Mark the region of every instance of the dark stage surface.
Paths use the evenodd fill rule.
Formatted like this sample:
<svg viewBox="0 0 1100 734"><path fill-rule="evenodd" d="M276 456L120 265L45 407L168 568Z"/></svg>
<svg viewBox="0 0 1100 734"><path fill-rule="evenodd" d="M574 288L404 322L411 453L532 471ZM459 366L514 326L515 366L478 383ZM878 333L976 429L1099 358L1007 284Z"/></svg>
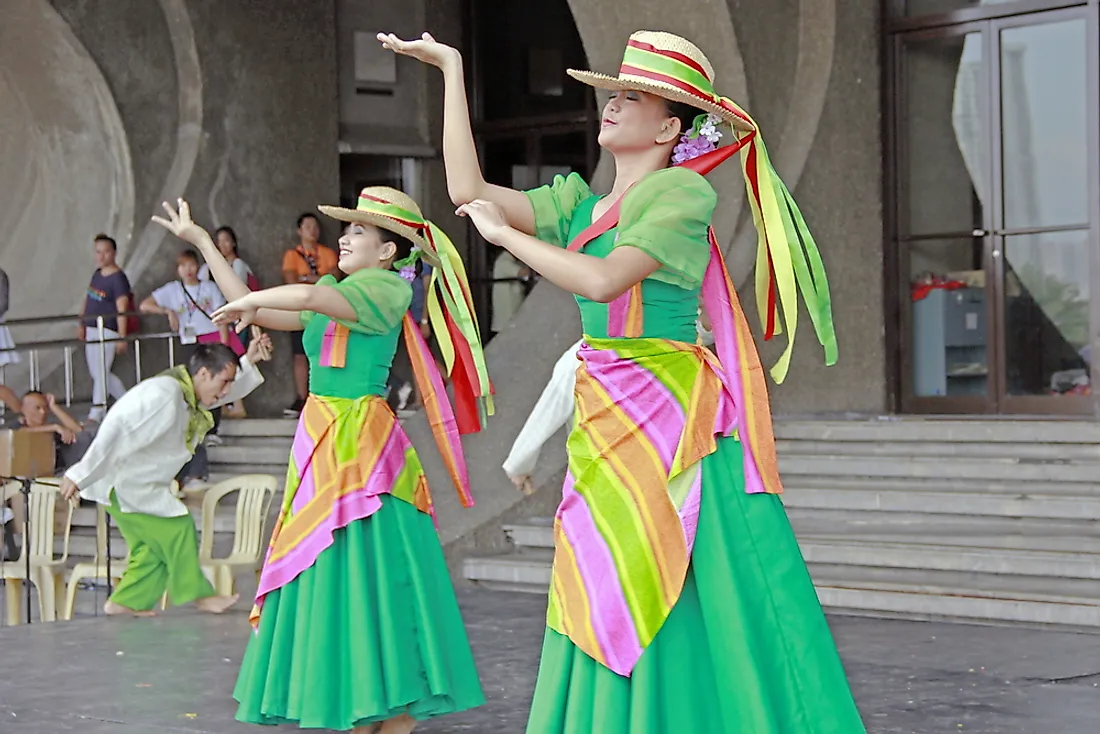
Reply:
<svg viewBox="0 0 1100 734"><path fill-rule="evenodd" d="M243 608L218 618L183 610L152 620L87 618L71 622L0 628L0 734L132 734L274 732L289 728L258 728L234 722L231 692L249 629ZM1100 726L1100 636L1010 628L833 617L831 621L868 731L877 734L943 734L951 732L994 734L1096 734ZM544 599L540 596L463 589L460 596L488 702L480 709L422 724L417 734L455 734L459 732L522 732L538 662Z"/></svg>

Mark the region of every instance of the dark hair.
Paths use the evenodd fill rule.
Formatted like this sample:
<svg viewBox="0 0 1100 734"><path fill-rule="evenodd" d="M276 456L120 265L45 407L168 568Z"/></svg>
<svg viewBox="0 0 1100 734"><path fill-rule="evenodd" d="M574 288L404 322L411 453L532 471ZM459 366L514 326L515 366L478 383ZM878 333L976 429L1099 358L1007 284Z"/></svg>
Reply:
<svg viewBox="0 0 1100 734"><path fill-rule="evenodd" d="M188 259L194 261L197 265L200 261L199 254L193 249L188 248L181 251L178 256L177 260L184 259Z"/></svg>
<svg viewBox="0 0 1100 734"><path fill-rule="evenodd" d="M23 398L24 400L29 397L35 396L43 398L45 401L46 396L43 392L36 390L31 390L24 394Z"/></svg>
<svg viewBox="0 0 1100 734"><path fill-rule="evenodd" d="M238 254L238 241L234 230L229 226L221 226L215 231L214 239L216 240L219 234L224 233L228 234L233 244L233 250L234 254Z"/></svg>
<svg viewBox="0 0 1100 734"><path fill-rule="evenodd" d="M379 233L383 243L388 242L393 242L396 246L396 253L392 262L397 262L409 256L414 246L412 241L402 235L386 230L380 228Z"/></svg>
<svg viewBox="0 0 1100 734"><path fill-rule="evenodd" d="M93 238L93 242L97 242L102 241L106 242L110 244L112 249L117 252L117 244L115 240L108 235L104 233L100 233Z"/></svg>
<svg viewBox="0 0 1100 734"><path fill-rule="evenodd" d="M297 220L296 227L300 228L306 219L313 219L318 225L320 228L320 221L318 217L314 214L310 212L307 212L300 215Z"/></svg>
<svg viewBox="0 0 1100 734"><path fill-rule="evenodd" d="M683 135L690 131L694 125L695 119L704 112L700 109L685 103L666 99L665 103L670 117L674 117L680 120L681 126L680 134Z"/></svg>
<svg viewBox="0 0 1100 734"><path fill-rule="evenodd" d="M234 351L227 345L221 343L199 344L188 360L187 365L188 372L195 377L201 370L205 369L212 375L220 373L230 364L237 366L238 359Z"/></svg>

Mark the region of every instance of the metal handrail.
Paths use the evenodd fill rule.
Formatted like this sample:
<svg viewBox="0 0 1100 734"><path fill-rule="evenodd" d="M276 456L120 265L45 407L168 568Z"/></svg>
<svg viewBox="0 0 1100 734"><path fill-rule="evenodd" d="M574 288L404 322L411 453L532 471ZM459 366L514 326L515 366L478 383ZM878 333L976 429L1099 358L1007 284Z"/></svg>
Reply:
<svg viewBox="0 0 1100 734"><path fill-rule="evenodd" d="M10 327L15 326L38 325L53 323L62 323L70 321L86 321L96 317L90 315L73 314L69 315L61 315L24 318L4 321L3 324ZM147 317L154 314L137 311L128 311L115 313L105 314L103 318L112 318Z"/></svg>
<svg viewBox="0 0 1100 734"><path fill-rule="evenodd" d="M140 312L123 312L111 315L40 317L6 322L6 326L51 323L58 323L71 320L83 321L95 319L98 339L57 339L18 344L13 348L0 349L0 354L13 352L18 353L26 352L28 356L30 391L40 391L41 385L40 352L48 350L62 349L64 353L65 387L65 406L71 407L73 395L73 350L78 346L85 346L89 343L99 344L103 380L106 381L107 369L107 345L121 342L134 344L135 375L137 383L142 380L142 342L165 338L167 343L169 367L175 366L175 339L178 335L176 331L110 337L106 335L105 321L109 318L123 318L131 316L151 316ZM6 365L0 365L0 384L6 384ZM103 405L94 402L97 396L92 395L93 405L106 408L106 384ZM5 412L5 406L0 401L0 416Z"/></svg>

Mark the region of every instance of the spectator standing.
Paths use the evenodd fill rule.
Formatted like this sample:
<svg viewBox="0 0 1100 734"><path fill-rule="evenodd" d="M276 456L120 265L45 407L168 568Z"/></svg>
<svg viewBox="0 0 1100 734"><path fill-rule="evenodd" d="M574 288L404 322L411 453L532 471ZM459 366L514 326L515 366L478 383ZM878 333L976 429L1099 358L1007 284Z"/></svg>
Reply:
<svg viewBox="0 0 1100 734"><path fill-rule="evenodd" d="M78 329L78 338L86 342L85 355L93 386L93 406L87 418L91 421L101 421L106 411L108 396L117 400L127 391L124 384L111 370L116 355L124 353L128 347L125 341L117 341L112 345L100 346L97 317L104 317L104 339L124 339L127 333L126 319L118 319L117 314L126 312L131 305L131 286L125 273L117 264L117 245L114 239L103 233L93 238L97 268L91 279L81 312L83 319Z"/></svg>
<svg viewBox="0 0 1100 734"><path fill-rule="evenodd" d="M226 259L240 279L247 284L250 291L260 290L259 282L252 269L239 255L239 247L237 237L233 229L227 225L216 230L215 237L215 243L221 253ZM199 270L198 276L201 281L211 281L208 263L204 263ZM242 339L247 339L247 331L242 334Z"/></svg>
<svg viewBox="0 0 1100 734"><path fill-rule="evenodd" d="M338 259L335 251L319 243L320 224L316 215L306 212L297 219L298 246L285 251L282 263L285 284L316 283L322 276L330 274L339 278ZM303 407L308 393L309 365L302 342L302 331L292 331L291 335L296 398L290 407L284 410L285 415L297 418Z"/></svg>

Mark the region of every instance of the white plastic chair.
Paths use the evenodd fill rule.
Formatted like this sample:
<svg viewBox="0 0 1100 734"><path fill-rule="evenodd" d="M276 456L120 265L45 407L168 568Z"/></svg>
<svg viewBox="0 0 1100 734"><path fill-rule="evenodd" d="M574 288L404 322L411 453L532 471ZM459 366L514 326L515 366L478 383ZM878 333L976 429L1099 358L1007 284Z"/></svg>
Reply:
<svg viewBox="0 0 1100 734"><path fill-rule="evenodd" d="M234 593L236 572L249 569L258 575L267 545L266 524L270 504L280 482L274 475L252 474L230 478L208 488L205 493L202 508L202 529L200 543L200 562L208 576L213 575L212 582L218 595L230 595ZM213 549L216 508L221 499L234 492L240 492L237 499L232 552L225 558L213 558Z"/></svg>
<svg viewBox="0 0 1100 734"><path fill-rule="evenodd" d="M97 503L96 508L96 554L92 561L77 563L70 572L64 603L60 611L61 620L71 620L74 611L76 594L82 581L89 580L107 580L107 538L108 528L106 507ZM129 561L129 551L123 559L112 558L110 566L110 581L116 586ZM116 542L125 543L122 539Z"/></svg>
<svg viewBox="0 0 1100 734"><path fill-rule="evenodd" d="M32 484L30 495L30 548L28 549L26 535L22 538L20 556L18 560L0 563L0 577L5 580L8 625L22 624L22 611L21 600L24 582L35 586L38 593L40 617L41 621L55 621L57 617L57 602L64 590L64 572L68 557L73 510L72 503L62 501L65 505L62 524L63 540L61 556L54 556L54 545L56 534L57 504L61 494L57 486L36 483ZM27 578L26 562L28 552L30 556L30 578Z"/></svg>

